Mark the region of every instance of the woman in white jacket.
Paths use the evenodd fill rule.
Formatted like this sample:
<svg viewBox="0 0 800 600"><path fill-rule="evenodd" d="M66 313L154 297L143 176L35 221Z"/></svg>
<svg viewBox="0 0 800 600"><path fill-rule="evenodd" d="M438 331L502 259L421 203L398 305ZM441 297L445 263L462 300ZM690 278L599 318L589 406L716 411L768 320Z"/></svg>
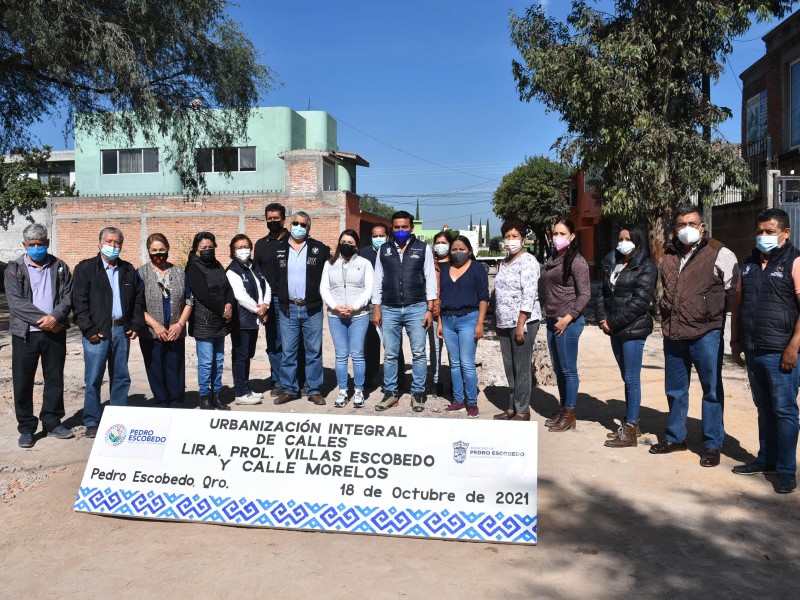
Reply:
<svg viewBox="0 0 800 600"><path fill-rule="evenodd" d="M348 397L348 358L352 357L354 376L354 385L353 406L361 409L364 405L364 395L363 391L365 375L364 342L369 322L369 314L368 307L371 295L373 282L373 268L369 260L358 255L359 237L355 230L347 229L340 234L336 252L324 266L320 287L320 293L323 301L328 308L328 317L329 327L334 344L336 357L335 369L339 391L334 406L340 408L346 405Z"/></svg>

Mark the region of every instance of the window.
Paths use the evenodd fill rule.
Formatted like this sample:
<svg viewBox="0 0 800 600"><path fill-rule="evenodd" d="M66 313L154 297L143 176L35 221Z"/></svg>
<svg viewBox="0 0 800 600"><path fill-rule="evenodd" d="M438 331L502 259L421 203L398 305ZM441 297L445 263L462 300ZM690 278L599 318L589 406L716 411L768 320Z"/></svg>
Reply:
<svg viewBox="0 0 800 600"><path fill-rule="evenodd" d="M235 172L239 171L248 172L256 171L256 147L230 147L228 148L200 148L196 150L196 164L198 172Z"/></svg>
<svg viewBox="0 0 800 600"><path fill-rule="evenodd" d="M336 166L328 161L323 161L323 190L328 191L337 189L336 178Z"/></svg>
<svg viewBox="0 0 800 600"><path fill-rule="evenodd" d="M790 68L790 136L789 147L794 148L800 146L800 60L793 63Z"/></svg>
<svg viewBox="0 0 800 600"><path fill-rule="evenodd" d="M101 155L101 171L103 175L116 174L159 173L159 153L158 148L142 148L140 149L130 149L102 150Z"/></svg>

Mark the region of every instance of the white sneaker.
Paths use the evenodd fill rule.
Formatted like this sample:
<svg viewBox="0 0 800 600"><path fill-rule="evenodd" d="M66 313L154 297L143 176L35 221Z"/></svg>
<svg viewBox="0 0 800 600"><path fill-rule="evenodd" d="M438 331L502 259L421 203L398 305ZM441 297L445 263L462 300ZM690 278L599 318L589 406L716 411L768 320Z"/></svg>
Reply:
<svg viewBox="0 0 800 600"><path fill-rule="evenodd" d="M362 389L356 389L354 394L352 398L354 408L363 408L365 404L365 401Z"/></svg>
<svg viewBox="0 0 800 600"><path fill-rule="evenodd" d="M256 395L252 393L245 396L237 396L235 399L234 404L241 405L252 405L261 404L262 400L261 395Z"/></svg>
<svg viewBox="0 0 800 600"><path fill-rule="evenodd" d="M257 392L251 391L250 396L257 399L262 400L263 398L263 393L259 393Z"/></svg>
<svg viewBox="0 0 800 600"><path fill-rule="evenodd" d="M347 390L340 390L336 400L335 399L334 406L340 408L344 407L347 402Z"/></svg>

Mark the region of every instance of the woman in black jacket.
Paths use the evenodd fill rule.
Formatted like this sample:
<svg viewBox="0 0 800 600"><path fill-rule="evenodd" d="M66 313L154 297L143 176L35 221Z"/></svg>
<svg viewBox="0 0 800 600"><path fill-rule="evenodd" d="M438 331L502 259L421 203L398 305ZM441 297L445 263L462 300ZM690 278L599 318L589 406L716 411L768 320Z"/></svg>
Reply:
<svg viewBox="0 0 800 600"><path fill-rule="evenodd" d="M220 398L224 360L224 346L225 338L228 334L233 312L234 295L224 269L215 256L216 242L214 234L207 232L201 232L195 235L185 270L187 280L194 298L194 308L190 318L189 333L196 341L199 395L201 409L214 410L230 410Z"/></svg>
<svg viewBox="0 0 800 600"><path fill-rule="evenodd" d="M626 225L619 232L619 242L617 248L606 256L601 263L602 289L595 299L595 315L601 329L611 337L611 347L625 383L626 416L618 430L609 434L604 446L613 447L632 447L637 445L637 436L641 435L638 423L638 416L641 400L641 390L640 377L645 340L653 330L653 320L650 309L654 299L654 292L657 279L657 268L648 255L644 236L640 227Z"/></svg>

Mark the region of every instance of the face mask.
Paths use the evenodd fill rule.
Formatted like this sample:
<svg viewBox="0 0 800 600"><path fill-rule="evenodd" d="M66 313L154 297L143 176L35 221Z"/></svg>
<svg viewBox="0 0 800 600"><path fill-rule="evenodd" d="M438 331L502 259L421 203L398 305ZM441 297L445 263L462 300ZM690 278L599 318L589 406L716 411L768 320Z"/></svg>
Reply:
<svg viewBox="0 0 800 600"><path fill-rule="evenodd" d="M678 232L678 238L683 244L687 245L692 246L699 241L701 236L701 232L693 227L687 226Z"/></svg>
<svg viewBox="0 0 800 600"><path fill-rule="evenodd" d="M154 264L158 266L163 265L166 261L168 257L168 253L164 252L160 252L158 253L153 253L149 255L151 260Z"/></svg>
<svg viewBox="0 0 800 600"><path fill-rule="evenodd" d="M570 245L571 241L568 237L558 236L553 238L553 244L557 251L561 252L560 251L566 248Z"/></svg>
<svg viewBox="0 0 800 600"><path fill-rule="evenodd" d="M345 257L349 258L356 254L357 249L355 245L340 243L338 247L340 254Z"/></svg>
<svg viewBox="0 0 800 600"><path fill-rule="evenodd" d="M283 228L281 221L267 221L267 227L269 232L275 234L279 233Z"/></svg>
<svg viewBox="0 0 800 600"><path fill-rule="evenodd" d="M507 252L512 255L520 251L522 247L522 241L514 239L504 240L504 247Z"/></svg>
<svg viewBox="0 0 800 600"><path fill-rule="evenodd" d="M779 236L771 236L764 235L756 237L756 248L761 252L765 254L769 254L775 249L780 246L778 240Z"/></svg>
<svg viewBox="0 0 800 600"><path fill-rule="evenodd" d="M43 260L47 256L48 250L48 246L44 246L32 247L30 246L26 248L27 255L34 261L38 262Z"/></svg>
<svg viewBox="0 0 800 600"><path fill-rule="evenodd" d="M449 252L449 245L445 243L438 243L433 246L434 251L438 257L446 257Z"/></svg>
<svg viewBox="0 0 800 600"><path fill-rule="evenodd" d="M620 253L626 256L632 253L635 249L635 245L632 241L628 240L624 240L619 242L617 249Z"/></svg>
<svg viewBox="0 0 800 600"><path fill-rule="evenodd" d="M455 265L459 266L465 264L470 257L469 252L459 251L455 251L450 253L451 262Z"/></svg>
<svg viewBox="0 0 800 600"><path fill-rule="evenodd" d="M206 263L213 263L215 260L215 251L214 247L209 249L200 250L199 254L202 261Z"/></svg>
<svg viewBox="0 0 800 600"><path fill-rule="evenodd" d="M290 233L293 238L297 240L301 240L305 238L307 234L307 230L303 227L298 225L292 225Z"/></svg>
<svg viewBox="0 0 800 600"><path fill-rule="evenodd" d="M405 244L408 240L410 238L411 232L406 230L396 230L393 235L396 241L400 244Z"/></svg>
<svg viewBox="0 0 800 600"><path fill-rule="evenodd" d="M372 243L373 247L377 250L386 242L386 237L374 237L376 238L372 238Z"/></svg>
<svg viewBox="0 0 800 600"><path fill-rule="evenodd" d="M238 260L245 262L250 258L251 253L251 249L238 249L234 251Z"/></svg>
<svg viewBox="0 0 800 600"><path fill-rule="evenodd" d="M121 250L120 248L107 245L103 245L101 251L106 258L110 260L115 260L119 257Z"/></svg>

